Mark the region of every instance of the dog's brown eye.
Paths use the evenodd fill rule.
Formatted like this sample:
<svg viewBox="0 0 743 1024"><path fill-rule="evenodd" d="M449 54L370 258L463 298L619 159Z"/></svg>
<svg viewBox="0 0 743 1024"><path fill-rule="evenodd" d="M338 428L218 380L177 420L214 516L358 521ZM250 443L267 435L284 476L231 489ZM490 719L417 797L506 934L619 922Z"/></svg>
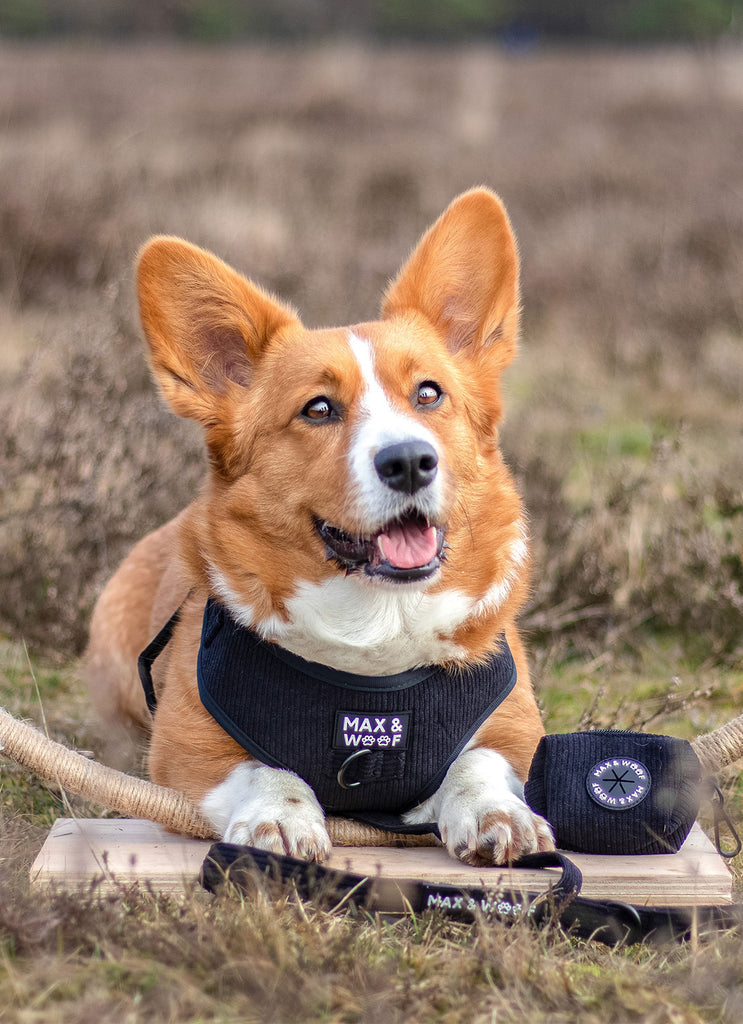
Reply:
<svg viewBox="0 0 743 1024"><path fill-rule="evenodd" d="M307 403L303 409L301 415L306 418L315 422L337 418L337 414L329 399L324 396L318 396Z"/></svg>
<svg viewBox="0 0 743 1024"><path fill-rule="evenodd" d="M421 406L433 406L437 404L442 397L442 392L438 385L433 382L427 381L419 385L417 392L417 404Z"/></svg>

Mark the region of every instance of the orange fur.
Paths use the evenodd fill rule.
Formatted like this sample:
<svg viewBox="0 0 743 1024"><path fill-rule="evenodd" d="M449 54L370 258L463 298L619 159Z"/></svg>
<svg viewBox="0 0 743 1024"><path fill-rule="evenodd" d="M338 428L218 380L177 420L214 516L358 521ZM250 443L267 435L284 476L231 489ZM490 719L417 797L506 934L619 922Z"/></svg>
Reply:
<svg viewBox="0 0 743 1024"><path fill-rule="evenodd" d="M149 766L154 780L181 789L197 801L248 756L207 714L197 694L195 669L204 601L213 590L212 570L216 566L255 619L285 622L299 581L321 585L343 572L326 558L312 516L361 531L347 455L360 415L361 370L348 345L348 330L374 347L376 372L392 409L411 415L411 395L422 379L440 382L448 399L438 410L416 410L441 447L449 552L429 593L442 595L454 590L474 602L507 577L501 598L451 628L451 639L469 660L485 658L505 632L518 667L518 686L479 731L476 742L501 752L523 779L543 731L515 621L528 586L528 559L521 558L516 572L508 560L522 541L521 502L497 446L501 413L500 376L515 354L518 323L518 262L509 223L500 202L487 190L475 190L457 199L426 234L386 293L380 321L341 328L308 331L288 308L207 253L175 238L154 238L141 253L138 276L141 315L156 379L172 409L203 424L212 468L203 492L181 516L138 544L102 595L93 618L88 663L97 703L111 717L142 726L148 721L136 676L136 656L189 590L177 630L157 670L158 708L152 731ZM315 428L297 415L314 395L330 395L345 412L341 425Z"/></svg>

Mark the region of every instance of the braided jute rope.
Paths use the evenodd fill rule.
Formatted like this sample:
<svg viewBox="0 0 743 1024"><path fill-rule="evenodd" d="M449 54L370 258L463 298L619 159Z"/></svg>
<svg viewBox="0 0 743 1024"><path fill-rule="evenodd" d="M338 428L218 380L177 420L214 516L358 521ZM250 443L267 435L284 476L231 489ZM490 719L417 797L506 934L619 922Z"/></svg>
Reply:
<svg viewBox="0 0 743 1024"><path fill-rule="evenodd" d="M118 771L86 757L52 740L34 726L20 721L0 707L0 751L44 780L126 816L152 820L175 832L201 839L218 838L212 826L182 793ZM692 744L705 772L713 774L743 757L743 714L727 724L697 738ZM437 843L432 836L402 836L346 819L328 817L327 825L332 844L339 846L428 846Z"/></svg>
<svg viewBox="0 0 743 1024"><path fill-rule="evenodd" d="M725 725L711 732L700 736L691 743L705 771L710 774L714 774L743 757L743 714Z"/></svg>
<svg viewBox="0 0 743 1024"><path fill-rule="evenodd" d="M46 781L126 816L151 820L174 832L200 839L219 838L212 826L182 793L121 772L95 761L52 740L33 725L19 721L4 708L0 708L0 752ZM335 846L431 846L437 842L433 836L403 836L346 819L330 817L326 822L331 841Z"/></svg>

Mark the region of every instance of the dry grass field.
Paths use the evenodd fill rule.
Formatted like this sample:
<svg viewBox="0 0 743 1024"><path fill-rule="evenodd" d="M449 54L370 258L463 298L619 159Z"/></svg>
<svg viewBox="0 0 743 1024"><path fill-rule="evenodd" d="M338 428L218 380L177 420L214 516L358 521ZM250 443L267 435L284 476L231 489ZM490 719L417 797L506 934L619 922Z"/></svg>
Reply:
<svg viewBox="0 0 743 1024"><path fill-rule="evenodd" d="M95 595L133 542L187 503L204 470L198 430L165 412L148 377L133 304L131 264L138 246L153 232L176 233L207 247L296 305L310 325L372 318L382 289L420 233L458 191L483 182L503 195L518 235L523 263L524 324L520 359L509 373L503 443L526 496L536 560L533 598L525 619L549 729L618 725L692 736L741 712L743 688L743 52L730 51L535 51L518 55L486 48L223 48L1 45L0 59L0 705L47 724L58 739L100 752L101 732L91 715L75 669ZM421 919L392 924L279 903L159 899L147 892L40 899L27 891L24 874L49 822L64 810L61 797L3 762L0 789L0 1020L17 1021L566 1021L743 1021L740 936L697 942L692 948L608 950L561 935ZM732 772L724 782L733 816L741 823L743 788ZM73 799L73 811L96 811Z"/></svg>

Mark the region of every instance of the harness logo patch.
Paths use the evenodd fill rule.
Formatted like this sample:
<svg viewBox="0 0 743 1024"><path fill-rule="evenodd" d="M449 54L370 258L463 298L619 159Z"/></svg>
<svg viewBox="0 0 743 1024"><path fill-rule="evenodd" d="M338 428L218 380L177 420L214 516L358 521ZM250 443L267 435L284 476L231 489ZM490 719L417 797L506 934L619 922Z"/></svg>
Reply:
<svg viewBox="0 0 743 1024"><path fill-rule="evenodd" d="M398 712L381 715L355 712L336 711L333 749L348 750L360 749L401 750L406 749L410 712Z"/></svg>
<svg viewBox="0 0 743 1024"><path fill-rule="evenodd" d="M589 796L598 804L611 810L619 811L628 809L637 805L648 795L651 785L651 778L648 769L640 762L632 758L612 757L598 763L591 769L586 780Z"/></svg>

